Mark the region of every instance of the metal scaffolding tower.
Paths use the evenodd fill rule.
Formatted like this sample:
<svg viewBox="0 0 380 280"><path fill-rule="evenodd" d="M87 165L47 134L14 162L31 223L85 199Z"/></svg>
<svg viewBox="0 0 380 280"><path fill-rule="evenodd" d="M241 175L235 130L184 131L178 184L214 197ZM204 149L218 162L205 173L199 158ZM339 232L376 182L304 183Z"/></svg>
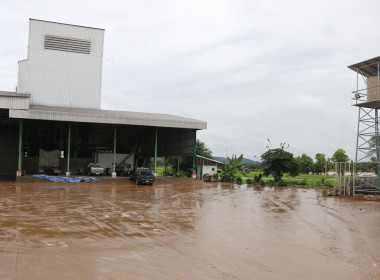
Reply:
<svg viewBox="0 0 380 280"><path fill-rule="evenodd" d="M353 194L380 194L380 157L379 119L378 110L380 107L380 56L349 66L348 67L357 73L356 89L353 93L355 102L354 106L358 106L357 142L356 140L356 153L354 167Z"/></svg>

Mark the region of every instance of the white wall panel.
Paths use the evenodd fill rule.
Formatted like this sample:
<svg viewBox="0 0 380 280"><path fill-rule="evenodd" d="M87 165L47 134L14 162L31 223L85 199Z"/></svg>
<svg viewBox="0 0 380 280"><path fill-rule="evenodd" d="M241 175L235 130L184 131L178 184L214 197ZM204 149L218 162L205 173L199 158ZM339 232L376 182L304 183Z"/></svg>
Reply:
<svg viewBox="0 0 380 280"><path fill-rule="evenodd" d="M31 19L30 24L28 54L28 59L19 62L18 92L31 94L31 104L36 105L56 106L63 107L99 109L101 100L101 85L103 52L104 30L36 20ZM44 43L45 35L50 35L87 40L91 40L91 50L90 54L79 53L64 51L44 49Z"/></svg>

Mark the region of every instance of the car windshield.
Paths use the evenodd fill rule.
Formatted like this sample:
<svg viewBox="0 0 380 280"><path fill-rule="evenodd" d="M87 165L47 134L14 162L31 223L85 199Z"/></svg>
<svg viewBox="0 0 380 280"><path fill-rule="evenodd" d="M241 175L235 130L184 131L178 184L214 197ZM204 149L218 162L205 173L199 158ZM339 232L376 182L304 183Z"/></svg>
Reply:
<svg viewBox="0 0 380 280"><path fill-rule="evenodd" d="M151 175L150 171L148 170L141 170L140 173L142 175Z"/></svg>
<svg viewBox="0 0 380 280"><path fill-rule="evenodd" d="M93 167L100 167L100 164L91 164L88 166Z"/></svg>

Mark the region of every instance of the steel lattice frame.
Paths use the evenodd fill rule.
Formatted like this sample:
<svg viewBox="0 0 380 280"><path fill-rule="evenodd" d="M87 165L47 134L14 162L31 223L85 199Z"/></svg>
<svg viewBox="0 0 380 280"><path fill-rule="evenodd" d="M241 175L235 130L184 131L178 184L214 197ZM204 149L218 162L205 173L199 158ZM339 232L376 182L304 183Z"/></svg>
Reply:
<svg viewBox="0 0 380 280"><path fill-rule="evenodd" d="M378 109L359 107L358 127L356 152L354 172L354 193L380 193L380 180L379 167L380 169L379 157L378 128L379 120L377 112Z"/></svg>
<svg viewBox="0 0 380 280"><path fill-rule="evenodd" d="M380 56L348 67L357 72L357 89L354 91L356 104L359 110L357 131L356 152L354 170L354 193L373 194L380 194L380 164L379 121L378 110L380 107L380 97L379 93L380 83ZM377 82L377 86L369 88L367 84L367 79L373 76L378 76ZM359 89L359 78L362 77L366 87L363 89ZM368 98L369 93L371 95L376 94L376 101L372 98Z"/></svg>

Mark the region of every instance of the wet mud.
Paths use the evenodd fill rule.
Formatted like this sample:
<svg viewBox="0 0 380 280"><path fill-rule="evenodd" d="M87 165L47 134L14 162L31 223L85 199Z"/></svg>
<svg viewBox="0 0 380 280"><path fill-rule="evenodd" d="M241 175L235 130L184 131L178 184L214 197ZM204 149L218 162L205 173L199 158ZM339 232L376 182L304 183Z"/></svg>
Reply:
<svg viewBox="0 0 380 280"><path fill-rule="evenodd" d="M323 198L316 190L291 188L258 188L217 183L206 183L193 179L159 178L153 186L138 186L128 181L106 181L96 184L82 183L78 184L37 182L0 182L0 279L293 279L380 279L380 203L373 201L360 201L344 198Z"/></svg>

